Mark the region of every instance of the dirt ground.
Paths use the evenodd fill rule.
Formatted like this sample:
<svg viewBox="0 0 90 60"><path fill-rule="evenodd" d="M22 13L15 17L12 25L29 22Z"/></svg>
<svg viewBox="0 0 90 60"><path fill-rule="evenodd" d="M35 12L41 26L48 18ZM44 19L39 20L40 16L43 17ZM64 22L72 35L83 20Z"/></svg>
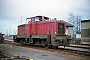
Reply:
<svg viewBox="0 0 90 60"><path fill-rule="evenodd" d="M72 57L72 54L68 54L63 52L62 51L60 55L60 52L55 51L57 52L53 51L49 51L43 50L39 49L41 50L37 49L29 48L17 46L14 46L6 44L0 44L0 51L4 52L4 53L9 55L12 56L18 56L23 57L23 56L27 58L33 58L35 60L89 60L89 57L84 58L78 57L77 56L77 54L74 54ZM74 57L75 55L76 57ZM84 57L84 56L83 55L83 57Z"/></svg>

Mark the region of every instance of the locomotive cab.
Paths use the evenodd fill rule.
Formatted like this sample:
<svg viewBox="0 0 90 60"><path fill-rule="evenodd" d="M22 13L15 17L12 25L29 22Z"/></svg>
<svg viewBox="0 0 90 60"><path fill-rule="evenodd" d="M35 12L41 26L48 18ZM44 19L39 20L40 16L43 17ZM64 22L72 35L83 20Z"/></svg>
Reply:
<svg viewBox="0 0 90 60"><path fill-rule="evenodd" d="M49 21L49 18L48 17L40 16L34 16L36 17L32 17L25 19L29 22L27 23L34 23L36 21Z"/></svg>
<svg viewBox="0 0 90 60"><path fill-rule="evenodd" d="M51 27L51 31L54 31L52 32L51 33L51 39L52 45L56 47L61 46L69 46L69 42L68 37L65 33L66 29L66 25L65 21L55 20L52 22L55 23L50 25L54 27Z"/></svg>

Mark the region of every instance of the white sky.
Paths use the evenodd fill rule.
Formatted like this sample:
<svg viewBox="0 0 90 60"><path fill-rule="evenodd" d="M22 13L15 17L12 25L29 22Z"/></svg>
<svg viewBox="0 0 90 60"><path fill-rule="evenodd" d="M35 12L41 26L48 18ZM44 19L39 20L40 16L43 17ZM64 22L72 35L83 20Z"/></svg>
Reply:
<svg viewBox="0 0 90 60"><path fill-rule="evenodd" d="M13 30L17 30L17 27L21 22L20 23L21 19L21 15L22 17L22 23L25 23L26 20L24 20L28 17L30 17L38 15L42 15L52 18L56 18L60 20L64 19L63 20L67 21L68 16L68 12L70 12L81 15L82 17L82 19L90 19L90 0L0 0L0 32L2 32L6 34L7 30L7 29L12 31Z"/></svg>

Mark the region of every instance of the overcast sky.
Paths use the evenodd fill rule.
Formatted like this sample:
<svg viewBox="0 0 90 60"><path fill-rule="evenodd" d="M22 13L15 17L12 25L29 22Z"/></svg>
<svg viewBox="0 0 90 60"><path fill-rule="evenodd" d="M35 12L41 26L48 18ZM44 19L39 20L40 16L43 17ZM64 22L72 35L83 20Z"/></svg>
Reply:
<svg viewBox="0 0 90 60"><path fill-rule="evenodd" d="M37 15L41 15L46 16L52 18L56 18L60 20L64 20L67 21L68 16L68 12L70 12L81 15L83 20L86 19L90 19L90 0L0 0L0 32L4 33L5 35L7 32L7 31L11 31L10 30L12 31L10 32L7 33L10 33L10 34L16 32L13 30L17 30L17 26L21 24L21 15L22 17L22 23L25 23L26 20L24 20L28 17L36 16Z"/></svg>

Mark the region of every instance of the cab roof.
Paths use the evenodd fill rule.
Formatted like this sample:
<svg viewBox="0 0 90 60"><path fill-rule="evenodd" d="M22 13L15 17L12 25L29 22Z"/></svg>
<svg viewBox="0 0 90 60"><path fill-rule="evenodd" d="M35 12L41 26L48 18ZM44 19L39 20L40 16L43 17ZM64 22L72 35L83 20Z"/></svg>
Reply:
<svg viewBox="0 0 90 60"><path fill-rule="evenodd" d="M37 17L44 17L45 19L49 19L49 17L42 16L38 15L40 16L37 16L26 18L29 19Z"/></svg>

